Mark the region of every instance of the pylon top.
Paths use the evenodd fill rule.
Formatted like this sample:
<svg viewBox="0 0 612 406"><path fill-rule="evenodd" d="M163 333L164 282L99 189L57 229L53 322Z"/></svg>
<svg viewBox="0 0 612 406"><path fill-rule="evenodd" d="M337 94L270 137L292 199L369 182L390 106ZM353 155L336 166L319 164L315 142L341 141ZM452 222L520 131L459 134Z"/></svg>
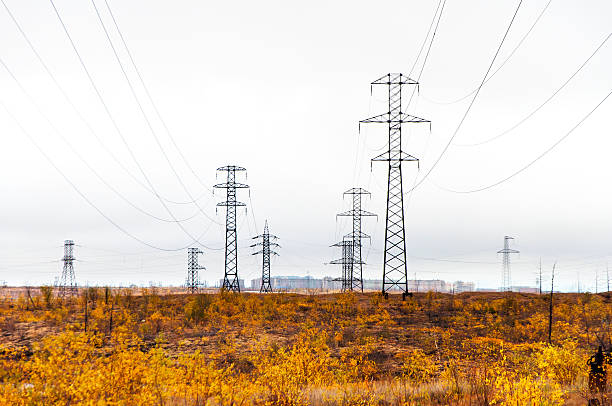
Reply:
<svg viewBox="0 0 612 406"><path fill-rule="evenodd" d="M246 168L241 167L232 165L229 165L225 166L217 168L217 171L246 171Z"/></svg>
<svg viewBox="0 0 612 406"><path fill-rule="evenodd" d="M371 83L372 85L379 84L389 85L394 84L403 84L418 85L418 82L401 73L389 73Z"/></svg>
<svg viewBox="0 0 612 406"><path fill-rule="evenodd" d="M352 188L344 192L345 196L347 194L366 194L370 195L371 193L368 191L362 188Z"/></svg>

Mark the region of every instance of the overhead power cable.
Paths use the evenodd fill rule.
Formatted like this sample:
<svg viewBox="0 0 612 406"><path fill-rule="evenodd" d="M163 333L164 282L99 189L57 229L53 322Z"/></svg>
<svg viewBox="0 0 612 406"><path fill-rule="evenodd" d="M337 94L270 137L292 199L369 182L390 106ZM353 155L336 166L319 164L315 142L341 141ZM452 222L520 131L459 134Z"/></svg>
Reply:
<svg viewBox="0 0 612 406"><path fill-rule="evenodd" d="M485 144L495 140L511 132L528 120L553 99L566 85L570 83L573 79L589 62L600 50L612 35L611 31L593 52L579 67L562 85L545 100L528 114L512 126L495 136L480 142L468 144L454 144L454 145L467 147L472 146L477 146Z"/></svg>
<svg viewBox="0 0 612 406"><path fill-rule="evenodd" d="M143 177L154 193L160 203L168 213L172 219L177 219L176 218L165 202L160 196L156 189L153 185L134 153L118 125L100 92L77 48L75 43L66 26L53 0L49 0L58 19L70 43L96 94L111 122L115 130L123 142L132 159L136 164ZM205 248L209 248L192 235L180 222L176 223L183 232L193 240L192 243L197 243Z"/></svg>
<svg viewBox="0 0 612 406"><path fill-rule="evenodd" d="M516 8L509 24L502 38L485 74L481 82L481 83L473 97L458 125L441 153L427 172L414 186L404 193L411 193L425 181L443 157L461 128L477 98L484 83L489 74L513 24L520 8L523 0L520 0Z"/></svg>
<svg viewBox="0 0 612 406"><path fill-rule="evenodd" d="M438 29L445 6L447 0L444 0L441 6L440 12L438 16L432 36L420 70L416 82L419 82L424 70L437 33ZM414 95L417 90L419 85L417 87L413 87L411 95L406 106L405 112L407 112L410 106L413 99ZM423 45L424 45L428 37L432 27L435 20L436 15L434 15L428 33L422 46L419 52L419 56L423 49ZM409 76L411 75L416 63L416 60L411 69ZM437 6L440 7L440 2Z"/></svg>
<svg viewBox="0 0 612 406"><path fill-rule="evenodd" d="M132 234L113 220L107 215L85 195L55 163L51 158L35 140L10 111L2 101L0 103L7 114L15 123L21 131L48 162L64 179L88 204L117 229L129 237L138 242L151 248L163 251L177 251L185 249L192 246L193 241L183 247L171 249L158 246L150 243Z"/></svg>
<svg viewBox="0 0 612 406"><path fill-rule="evenodd" d="M190 199L192 200L200 212L211 221L217 224L222 225L207 214L193 197L191 193L179 175L162 145L152 124L148 117L131 81L123 64L119 56L104 22L94 0L90 0L95 11L106 38L110 46L116 61L121 69L122 74L139 109L148 128L168 165L181 186ZM212 189L208 188L208 189L212 194Z"/></svg>
<svg viewBox="0 0 612 406"><path fill-rule="evenodd" d="M438 4L431 21L426 35L420 47L419 51L415 60L409 72L409 77L412 73L417 64L424 49L432 29L436 20L436 16L437 16L443 0L438 0Z"/></svg>
<svg viewBox="0 0 612 406"><path fill-rule="evenodd" d="M438 187L446 191L456 193L473 193L483 191L499 185L511 179L526 170L550 152L562 142L578 128L583 123L612 95L612 89L605 97L563 136L529 163L510 175L496 182L486 186L470 190L456 190L440 186L434 183Z"/></svg>
<svg viewBox="0 0 612 406"><path fill-rule="evenodd" d="M150 193L155 194L152 190L132 173L117 157L106 145L102 139L94 129L89 121L82 114L50 69L40 53L38 51L21 25L4 0L0 0L6 11L9 16L45 71L59 91L65 100L88 130L94 137L103 149L128 176L144 189ZM175 204L192 204L192 201L178 201L165 198L161 196L167 202ZM200 200L206 193L201 194L196 200Z"/></svg>
<svg viewBox="0 0 612 406"><path fill-rule="evenodd" d="M150 92L136 63L132 53L122 32L110 6L108 0L104 0L107 9L123 45L148 99L155 113L165 130L169 138L185 164L192 174L204 188L210 191L210 186L203 182L200 177L193 168L185 156L182 150L179 146L162 116Z"/></svg>
<svg viewBox="0 0 612 406"><path fill-rule="evenodd" d="M506 64L513 56L527 38L531 33L549 7L553 0L549 0L533 23L517 44L509 54L504 60L488 77L485 81L484 84L488 83ZM429 102L436 104L454 104L462 101L466 99L473 94L478 91L478 87L477 87L465 95L455 100L449 101L436 101L424 96L423 98Z"/></svg>
<svg viewBox="0 0 612 406"><path fill-rule="evenodd" d="M0 56L0 63L22 92L30 102L37 110L56 134L68 147L79 160L110 190L122 200L138 211L156 220L164 222L185 222L192 219L198 215L198 211L184 219L177 220L173 219L167 219L159 217L143 209L131 201L121 193L104 178L100 174L96 169L92 167L88 160L78 153L74 147L58 128L53 123L11 70L6 64L4 60Z"/></svg>

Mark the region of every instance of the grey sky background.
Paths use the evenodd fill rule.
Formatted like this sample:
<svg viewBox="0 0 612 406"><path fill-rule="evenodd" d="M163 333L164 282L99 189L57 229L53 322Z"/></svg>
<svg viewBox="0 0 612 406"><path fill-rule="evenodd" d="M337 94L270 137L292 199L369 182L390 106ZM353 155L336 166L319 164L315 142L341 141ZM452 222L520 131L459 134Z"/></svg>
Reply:
<svg viewBox="0 0 612 406"><path fill-rule="evenodd" d="M84 61L134 155L159 194L168 200L190 201L162 154L164 149L182 181L213 223L192 204L167 204L176 219L195 217L182 223L191 236L203 235L202 278L213 283L223 276L224 210L215 211L215 203L224 199L222 191L212 195L216 167L231 164L247 167L250 192L240 191L238 199L248 204L248 213L239 210L240 277L250 280L260 274L260 257L251 256L251 236L261 233L266 218L282 247L272 266L273 275L339 276L339 267L323 264L341 256L338 249L329 247L349 231L350 222L334 216L350 207L342 192L354 186L369 189L373 194L363 205L380 218L364 220L364 231L373 237L367 246L366 278L382 278L386 184L386 165L369 161L384 149L388 136L384 125L366 125L358 133L358 121L386 111L386 89L375 87L370 95L370 82L389 72L410 73L439 1L325 1L295 2L108 1L151 94L174 139L202 182L196 179L181 158L145 96L103 0L95 1L162 147L158 147L132 96L90 1L56 0L56 5ZM605 269L612 252L610 125L612 103L610 99L551 153L511 180L481 193L457 194L442 189L471 190L497 182L529 163L566 133L611 91L612 44L606 43L561 92L525 123L498 139L478 146L459 145L482 142L515 125L560 87L612 31L612 3L604 0L583 2L552 0L537 25L505 65L485 84L457 136L430 176L405 201L410 278L476 281L479 287L496 287L500 284L503 235L514 235L513 285L534 285L540 256L547 281L554 261L558 260L558 286L563 289L594 289L597 271L601 290L606 283ZM99 175L130 202L156 217L171 218L156 196L139 185L147 183L101 106L48 0L3 0L80 113L102 141L102 146L60 93L0 4L0 57L36 103L36 107L0 65L0 101L10 113L0 106L1 175L0 278L10 284L50 284L61 272L62 240L75 239L77 282L93 284L182 284L186 275L186 250L159 252L123 234L96 211L63 178L19 129L11 114L74 185L106 215L126 231L153 245L174 250L194 243L176 224L156 220L134 209L101 182L78 157L84 158ZM420 166L405 165L405 190L429 171L458 125L472 98L449 104L474 90L479 85L516 8L517 1L448 1L409 113L431 120L433 126L405 126L404 150L421 159ZM549 1L537 0L523 3L493 69L507 58ZM416 78L423 62L423 54L411 75Z"/></svg>

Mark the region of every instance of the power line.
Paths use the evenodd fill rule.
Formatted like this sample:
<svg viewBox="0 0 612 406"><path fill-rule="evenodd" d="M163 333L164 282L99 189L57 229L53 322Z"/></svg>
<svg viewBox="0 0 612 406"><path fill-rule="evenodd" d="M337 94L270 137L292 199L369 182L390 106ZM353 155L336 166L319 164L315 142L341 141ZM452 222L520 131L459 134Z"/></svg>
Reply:
<svg viewBox="0 0 612 406"><path fill-rule="evenodd" d="M426 35L422 43L416 58L409 72L408 76L411 76L413 71L416 66L429 37L429 35L434 25L435 20L443 0L439 0L438 3L437 7L431 21ZM445 4L446 0L444 0Z"/></svg>
<svg viewBox="0 0 612 406"><path fill-rule="evenodd" d="M105 151L119 166L123 171L139 185L150 193L154 194L154 192L135 176L109 149L101 138L93 128L90 122L85 118L52 72L40 53L38 51L21 25L4 0L0 0L9 16L28 45L45 71L64 98L65 100L88 130L94 137ZM160 196L169 203L178 204L191 204L191 202L176 201ZM196 199L197 201L205 195L203 194Z"/></svg>
<svg viewBox="0 0 612 406"><path fill-rule="evenodd" d="M207 190L211 190L209 186L202 181L188 161L176 142L174 137L162 116L149 90L137 65L130 49L120 28L113 12L107 0L104 0L107 9L124 47L131 62L148 99L152 106L155 112L157 117L162 124L168 136L187 167L202 186L204 186Z"/></svg>
<svg viewBox="0 0 612 406"><path fill-rule="evenodd" d="M420 79L422 75L428 59L435 37L437 33L441 18L446 4L446 0L442 4L434 30L420 71L416 81L420 83ZM410 98L406 106L405 112L407 112L410 106L413 99L415 93L419 87L417 84L417 87L413 88ZM414 68L414 64L409 74L410 76ZM434 15L434 19L432 19L432 26L435 19L436 15ZM428 32L428 36L431 29L431 24ZM421 47L419 54L421 53L423 48ZM440 4L437 6L440 7Z"/></svg>
<svg viewBox="0 0 612 406"><path fill-rule="evenodd" d="M83 116L67 93L61 85L27 35L14 15L8 7L4 0L0 0L2 3L6 11L16 26L18 30L30 48L45 71L50 77L57 88L74 111L90 132L97 140L103 148L120 167L133 179L140 185L146 188L146 186L130 172L106 146L91 125L87 119Z"/></svg>
<svg viewBox="0 0 612 406"><path fill-rule="evenodd" d="M55 5L54 0L49 0L60 23L71 45L73 50L77 56L81 65L85 72L97 96L110 120L112 123L115 130L123 142L132 159L136 164L143 177L158 199L160 203L172 218L176 220L175 216L158 193L132 150L119 127L93 79L77 48L75 43L66 26L58 10ZM196 242L203 247L208 248L197 239L190 234L180 222L176 223L183 232L192 239L192 243Z"/></svg>
<svg viewBox="0 0 612 406"><path fill-rule="evenodd" d="M163 251L176 251L183 250L193 244L191 242L183 247L174 249L170 249L157 246L141 239L132 234L113 220L92 202L67 176L55 163L45 151L38 144L31 135L21 124L13 114L8 109L4 103L0 101L0 103L7 114L19 128L22 132L50 164L64 179L88 204L117 229L129 237L144 245L145 245L151 248Z"/></svg>
<svg viewBox="0 0 612 406"><path fill-rule="evenodd" d="M509 24L490 64L484 76L482 81L458 125L451 137L439 156L434 163L429 169L427 173L410 189L406 193L411 193L425 181L444 155L452 143L452 142L462 126L479 94L482 87L487 78L510 30L514 22L520 8L523 0L520 0Z"/></svg>
<svg viewBox="0 0 612 406"><path fill-rule="evenodd" d="M160 142L159 138L150 121L138 96L123 64L111 39L110 35L95 3L95 0L90 0L93 6L106 38L111 48L116 60L127 83L131 93L142 115L144 120L163 156L174 175L185 192L193 202L201 213L211 221L221 225L221 224L205 213L201 207L194 198L179 175ZM207 189L212 193L212 189L208 188Z"/></svg>
<svg viewBox="0 0 612 406"><path fill-rule="evenodd" d="M445 191L456 193L473 193L483 191L499 185L513 178L530 167L550 152L570 135L585 121L612 95L612 90L606 96L575 125L563 136L547 149L526 165L510 175L490 185L470 190L456 190L443 187L432 182L436 186Z"/></svg>
<svg viewBox="0 0 612 406"><path fill-rule="evenodd" d="M528 120L556 96L588 63L597 53L609 39L612 35L612 31L595 50L563 84L545 100L527 115L512 126L495 136L480 142L467 144L455 144L453 145L466 147L473 146L477 146L485 144L495 140L509 133L521 125Z"/></svg>
<svg viewBox="0 0 612 406"><path fill-rule="evenodd" d="M497 262L474 261L456 260L449 259L433 258L425 257L409 256L411 258L419 260L431 261L442 262L456 263L475 264L489 264L487 265L497 264Z"/></svg>
<svg viewBox="0 0 612 406"><path fill-rule="evenodd" d="M505 59L493 72L485 81L484 84L488 83L506 64L520 47L530 34L538 23L552 2L552 0L549 0L531 26L514 48ZM454 104L464 100L475 93L479 88L475 88L467 94L455 100L451 101L438 101L432 100L424 96L425 99L430 102L436 104Z"/></svg>
<svg viewBox="0 0 612 406"><path fill-rule="evenodd" d="M184 219L179 220L173 219L164 219L148 212L135 204L122 194L105 179L91 165L74 147L57 127L53 123L31 95L1 57L0 58L0 63L22 92L39 113L45 120L57 135L68 147L79 160L109 189L118 196L118 197L138 211L156 220L164 222L183 222L191 220L198 215L198 211Z"/></svg>

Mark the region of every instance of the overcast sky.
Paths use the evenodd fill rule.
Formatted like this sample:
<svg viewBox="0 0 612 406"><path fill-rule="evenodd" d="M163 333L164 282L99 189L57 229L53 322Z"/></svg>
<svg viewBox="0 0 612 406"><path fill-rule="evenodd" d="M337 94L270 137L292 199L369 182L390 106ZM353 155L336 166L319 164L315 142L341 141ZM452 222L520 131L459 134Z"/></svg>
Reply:
<svg viewBox="0 0 612 406"><path fill-rule="evenodd" d="M365 246L367 278L382 278L387 170L383 163L369 164L387 145L385 125L358 126L358 120L386 112L386 89L376 86L370 94L370 82L391 71L419 76L431 35L420 58L416 60L439 1L267 1L251 2L108 0L128 47L170 134L159 120L140 83L103 0L94 0L151 126L147 124L119 67L91 1L53 0L110 115L104 109L48 0L3 0L58 83L58 88L0 3L0 57L19 83L0 65L0 115L0 191L0 279L10 284L48 284L61 274L62 240L75 240L75 272L79 284L183 284L186 276L186 250L163 251L148 247L127 234L156 247L172 250L193 245L203 233L202 278L214 283L223 276L224 211L214 205L225 196L211 191L217 167L230 164L246 167L248 176L238 178L252 188L237 194L248 210L239 210L240 277L249 280L261 274L260 256L251 256L251 236L261 233L266 219L282 247L272 265L272 275L340 276L340 267L324 264L341 256L338 248L328 248L351 230L348 219L336 221L335 214L350 208L342 192L352 187L364 187L373 193L363 206L380 217L364 220L364 231L373 237ZM532 0L522 4L492 71L504 64L482 88L453 142L427 179L405 199L406 232L410 278L475 281L479 287L498 287L501 279L501 250L504 235L514 236L513 285L534 285L540 256L548 283L553 262L558 260L558 285L563 289L594 289L597 271L601 290L606 283L605 268L612 252L610 162L612 101L608 99L562 143L525 171L501 185L478 193L456 194L443 189L472 190L495 183L524 167L568 132L611 91L612 44L606 43L556 96L518 127L493 141L472 147L513 127L549 98L589 57L612 31L612 3L607 1ZM409 189L430 170L457 128L473 96L466 97L480 84L517 6L518 1L448 0L408 113L431 120L433 126L405 126L403 149L420 159L420 165L404 164L404 189ZM172 140L198 176L192 174ZM198 205L167 202L188 202L199 197ZM180 228L171 218L184 220Z"/></svg>

